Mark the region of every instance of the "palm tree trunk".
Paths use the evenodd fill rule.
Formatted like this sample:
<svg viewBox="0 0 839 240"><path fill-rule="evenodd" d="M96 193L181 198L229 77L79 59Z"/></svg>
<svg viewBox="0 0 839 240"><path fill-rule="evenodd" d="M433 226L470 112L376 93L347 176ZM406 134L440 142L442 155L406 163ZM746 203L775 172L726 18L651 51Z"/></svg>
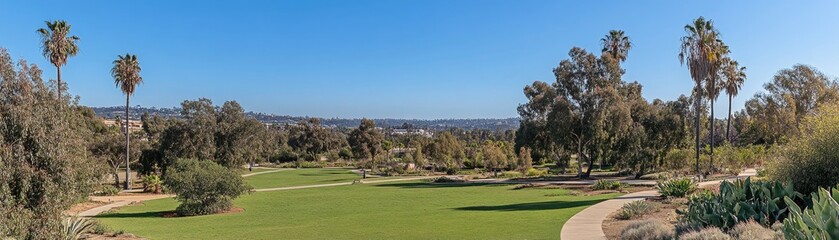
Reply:
<svg viewBox="0 0 839 240"><path fill-rule="evenodd" d="M695 138L696 162L695 164L696 174L700 175L700 168L699 164L700 158L700 147L699 149L700 143L700 114L701 92L701 84L697 82L697 92L695 102L695 113L696 117L695 126Z"/></svg>
<svg viewBox="0 0 839 240"><path fill-rule="evenodd" d="M714 132L715 119L714 116L714 102L713 98L711 98L710 103L710 134L710 158L708 174L709 173L713 172L713 168L714 142L714 137L715 139Z"/></svg>
<svg viewBox="0 0 839 240"><path fill-rule="evenodd" d="M57 70L57 93L59 101L61 100L61 87L62 89L61 80L61 70L60 66L56 66Z"/></svg>
<svg viewBox="0 0 839 240"><path fill-rule="evenodd" d="M728 114L726 130L726 140L730 142L731 142L732 139L730 134L731 120L731 119L732 99L733 95L729 94L729 99Z"/></svg>
<svg viewBox="0 0 839 240"><path fill-rule="evenodd" d="M130 188L130 143L129 120L129 101L130 97L126 93L125 121L125 125L126 153L125 157L126 161L126 173L124 189L127 190Z"/></svg>

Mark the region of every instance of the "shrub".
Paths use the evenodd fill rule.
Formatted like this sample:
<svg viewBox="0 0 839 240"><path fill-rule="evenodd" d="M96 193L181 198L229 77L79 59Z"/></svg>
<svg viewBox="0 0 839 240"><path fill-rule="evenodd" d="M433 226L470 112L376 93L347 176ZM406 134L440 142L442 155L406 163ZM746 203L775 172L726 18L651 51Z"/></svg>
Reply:
<svg viewBox="0 0 839 240"><path fill-rule="evenodd" d="M783 223L782 231L785 239L839 239L839 203L830 195L828 191L820 188L817 192L812 194L812 207L807 209L802 210L793 200L787 197L783 200L790 206L790 215Z"/></svg>
<svg viewBox="0 0 839 240"><path fill-rule="evenodd" d="M461 183L467 181L461 178L445 176L441 176L441 177L434 178L432 181L434 183Z"/></svg>
<svg viewBox="0 0 839 240"><path fill-rule="evenodd" d="M150 174L152 175L146 175L143 179L143 181L144 191L148 192L152 192L157 194L162 193L162 182L159 176L154 174Z"/></svg>
<svg viewBox="0 0 839 240"><path fill-rule="evenodd" d="M108 184L109 185L103 185L96 191L94 195L103 196L112 196L116 195L120 193L121 189L112 185Z"/></svg>
<svg viewBox="0 0 839 240"><path fill-rule="evenodd" d="M511 171L505 171L498 175L499 178L518 178L523 176L521 172Z"/></svg>
<svg viewBox="0 0 839 240"><path fill-rule="evenodd" d="M612 180L597 180L592 187L593 190L622 190L624 186L623 184L618 181Z"/></svg>
<svg viewBox="0 0 839 240"><path fill-rule="evenodd" d="M637 217L649 213L656 211L658 207L652 203L648 202L644 200L634 201L624 204L618 212L615 218L625 220Z"/></svg>
<svg viewBox="0 0 839 240"><path fill-rule="evenodd" d="M529 168L525 173L525 175L530 177L533 176L541 176L548 175L548 171L546 169L538 170L540 169Z"/></svg>
<svg viewBox="0 0 839 240"><path fill-rule="evenodd" d="M656 185L656 187L661 195L665 197L673 197L680 198L685 197L690 194L696 191L697 187L697 183L693 179L685 177L686 178L679 178L663 180L659 180Z"/></svg>
<svg viewBox="0 0 839 240"><path fill-rule="evenodd" d="M212 214L228 210L232 205L232 200L250 188L245 183L240 175L226 168L211 161L200 161L192 159L179 159L167 169L164 182L169 190L177 194L177 198L181 203L176 210L178 214L183 216Z"/></svg>
<svg viewBox="0 0 839 240"><path fill-rule="evenodd" d="M623 240L671 240L674 236L673 230L668 226L663 223L656 220L641 220L630 222L621 232L620 238Z"/></svg>
<svg viewBox="0 0 839 240"><path fill-rule="evenodd" d="M833 187L839 184L839 102L822 106L815 115L806 117L800 126L801 130L800 136L794 138L778 152L777 158L768 165L769 177L774 180L792 183L798 191L807 194L817 191L818 187L827 188Z"/></svg>
<svg viewBox="0 0 839 240"><path fill-rule="evenodd" d="M745 180L739 180L734 183L725 181L720 184L720 192L716 194L704 191L689 197L687 210L677 210L683 221L689 224L707 227L712 226L727 230L740 222L744 222L751 219L763 225L767 226L786 217L788 206L783 200L786 196L792 199L801 199L801 194L794 191L791 185L777 182L762 181L752 182L750 177Z"/></svg>
<svg viewBox="0 0 839 240"><path fill-rule="evenodd" d="M714 227L710 227L697 231L690 232L679 237L680 240L728 240L733 239L718 228Z"/></svg>
<svg viewBox="0 0 839 240"><path fill-rule="evenodd" d="M742 222L738 224L732 229L729 232L730 235L736 239L764 240L780 239L780 236L776 236L776 232L773 230L765 227L753 221L748 221L746 222Z"/></svg>

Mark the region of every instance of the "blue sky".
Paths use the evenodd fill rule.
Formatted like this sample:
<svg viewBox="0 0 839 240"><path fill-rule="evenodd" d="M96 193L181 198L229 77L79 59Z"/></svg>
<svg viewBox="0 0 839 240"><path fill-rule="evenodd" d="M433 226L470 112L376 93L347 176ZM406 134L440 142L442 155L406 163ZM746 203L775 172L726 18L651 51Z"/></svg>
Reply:
<svg viewBox="0 0 839 240"><path fill-rule="evenodd" d="M137 54L142 66L145 83L138 88L131 104L171 108L184 100L207 97L219 104L227 100L237 100L248 110L280 114L327 117L422 118L488 118L517 116L516 106L526 101L521 89L535 80L554 81L551 71L575 45L599 52L599 39L611 29L624 29L635 44L625 65L625 80L642 82L645 98L671 100L689 92L692 84L687 69L679 64L677 54L684 25L700 15L714 20L733 52L732 56L748 69L749 78L733 105L738 109L779 70L800 63L810 64L832 77L838 74L839 1L693 1L690 5L675 1L497 1L493 0L413 1L152 1L0 1L0 46L8 49L14 58L24 58L43 67L47 77L54 78L55 70L40 54L37 29L44 26L43 20L64 19L73 25L72 33L81 37L79 55L70 59L62 71L72 93L81 96L81 104L93 106L112 106L124 104L124 98L113 83L108 71L115 56L128 52ZM726 102L718 104L716 116L724 117Z"/></svg>

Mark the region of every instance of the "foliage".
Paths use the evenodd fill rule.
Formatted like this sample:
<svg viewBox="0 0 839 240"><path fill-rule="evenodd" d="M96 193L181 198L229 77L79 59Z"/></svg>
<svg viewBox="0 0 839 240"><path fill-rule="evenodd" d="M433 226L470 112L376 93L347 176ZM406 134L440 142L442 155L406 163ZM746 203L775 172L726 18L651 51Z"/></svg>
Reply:
<svg viewBox="0 0 839 240"><path fill-rule="evenodd" d="M446 131L436 134L433 142L424 147L424 153L434 161L431 163L433 167L439 170L443 170L456 169L461 167L465 158L465 153L463 143L456 138L451 132Z"/></svg>
<svg viewBox="0 0 839 240"><path fill-rule="evenodd" d="M618 219L625 220L641 216L658 210L658 207L654 203L648 202L644 200L635 201L629 202L623 205L618 211L616 218Z"/></svg>
<svg viewBox="0 0 839 240"><path fill-rule="evenodd" d="M101 185L100 189L94 193L99 196L114 196L119 194L121 190L120 188L116 187L113 185Z"/></svg>
<svg viewBox="0 0 839 240"><path fill-rule="evenodd" d="M629 223L621 232L620 239L627 240L670 240L674 238L674 232L670 227L663 223L656 220L637 220Z"/></svg>
<svg viewBox="0 0 839 240"><path fill-rule="evenodd" d="M624 185L618 181L605 179L607 180L598 180L592 185L592 189L595 190L619 190L623 189Z"/></svg>
<svg viewBox="0 0 839 240"><path fill-rule="evenodd" d="M782 236L778 236L779 233L771 229L765 227L753 221L749 221L745 222L742 222L738 224L733 228L729 231L729 234L736 239L742 239L765 240L782 239Z"/></svg>
<svg viewBox="0 0 839 240"><path fill-rule="evenodd" d="M658 190L659 194L665 197L671 197L680 198L685 197L697 190L697 183L691 178L684 177L682 178L677 178L662 180L657 181L656 186Z"/></svg>
<svg viewBox="0 0 839 240"><path fill-rule="evenodd" d="M805 118L801 126L801 136L795 138L787 145L780 148L775 161L771 162L768 168L769 177L776 180L793 183L798 191L805 193L815 192L818 187L831 188L839 184L839 102L823 105L816 114Z"/></svg>
<svg viewBox="0 0 839 240"><path fill-rule="evenodd" d="M66 98L60 99L56 97L56 88L55 83L48 85L41 77L41 70L35 65L29 65L23 59L16 64L5 49L0 49L0 214L0 233L16 238L25 239L60 239L61 213L79 200L86 198L87 194L94 191L101 167L89 156L87 144L93 133L89 122L96 121L86 114L84 108Z"/></svg>
<svg viewBox="0 0 839 240"><path fill-rule="evenodd" d="M88 218L79 217L75 216L69 216L64 218L62 222L61 239L68 240L72 240L85 239L84 234L85 234L92 230L93 226L96 225L94 221Z"/></svg>
<svg viewBox="0 0 839 240"><path fill-rule="evenodd" d="M688 209L676 211L681 215L682 222L703 226L713 226L726 230L731 228L738 223L753 220L763 225L767 226L777 221L783 220L787 215L789 205L782 200L786 197L793 199L801 199L801 194L793 190L792 185L769 181L758 181L752 182L750 177L745 180L738 180L734 183L725 181L720 184L720 193L714 194L706 191L689 197Z"/></svg>
<svg viewBox="0 0 839 240"><path fill-rule="evenodd" d="M822 240L835 239L839 239L839 204L835 198L835 196L831 196L829 192L821 187L818 191L811 194L812 206L802 210L793 199L786 197L783 199L790 207L789 217L784 221L782 230L785 238L793 240L817 239Z"/></svg>
<svg viewBox="0 0 839 240"><path fill-rule="evenodd" d="M678 237L681 240L731 240L732 238L717 227L710 227L697 231L689 232Z"/></svg>
<svg viewBox="0 0 839 240"><path fill-rule="evenodd" d="M501 174L497 177L502 178L519 178L523 176L524 175L520 172L514 171L503 171L505 172L501 172Z"/></svg>
<svg viewBox="0 0 839 240"><path fill-rule="evenodd" d="M538 176L543 176L548 175L548 170L546 169L540 169L530 168L525 172L525 176L531 177Z"/></svg>
<svg viewBox="0 0 839 240"><path fill-rule="evenodd" d="M143 181L144 191L148 192L159 193L157 194L162 193L162 182L161 178L157 175L153 174L149 175L145 175L147 176L143 177Z"/></svg>
<svg viewBox="0 0 839 240"><path fill-rule="evenodd" d="M211 161L202 161L190 159L178 159L170 168L164 176L164 183L166 187L177 195L177 198L181 203L176 210L181 216L212 214L228 210L232 205L232 200L250 189L244 182L241 176Z"/></svg>
<svg viewBox="0 0 839 240"><path fill-rule="evenodd" d="M361 120L359 127L351 131L348 137L348 141L352 151L352 155L360 159L375 159L376 155L384 153L382 146L382 142L384 138L383 134L376 129L375 121L365 118Z"/></svg>

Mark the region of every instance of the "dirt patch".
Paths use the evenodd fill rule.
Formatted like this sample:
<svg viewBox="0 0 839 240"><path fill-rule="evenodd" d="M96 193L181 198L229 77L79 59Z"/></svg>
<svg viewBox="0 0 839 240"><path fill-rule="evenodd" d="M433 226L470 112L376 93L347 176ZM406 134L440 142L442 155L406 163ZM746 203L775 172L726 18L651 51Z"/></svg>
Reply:
<svg viewBox="0 0 839 240"><path fill-rule="evenodd" d="M87 201L85 202L79 203L72 206L69 210L65 211L66 214L71 215L75 215L84 211L101 206L108 204L107 202L95 201Z"/></svg>
<svg viewBox="0 0 839 240"><path fill-rule="evenodd" d="M642 216L627 220L620 220L615 218L617 211L610 214L602 223L602 229L608 239L618 239L622 230L632 221L646 219L656 219L665 223L669 223L675 230L675 226L678 221L678 214L676 213L676 209L683 208L686 204L686 199L677 199L669 200L658 198L652 198L644 200L657 203L659 207L657 211L646 214Z"/></svg>
<svg viewBox="0 0 839 240"><path fill-rule="evenodd" d="M96 240L145 240L145 238L138 237L133 235L134 234L126 233L121 233L119 234L113 233L111 234L89 234L87 235L87 239Z"/></svg>

